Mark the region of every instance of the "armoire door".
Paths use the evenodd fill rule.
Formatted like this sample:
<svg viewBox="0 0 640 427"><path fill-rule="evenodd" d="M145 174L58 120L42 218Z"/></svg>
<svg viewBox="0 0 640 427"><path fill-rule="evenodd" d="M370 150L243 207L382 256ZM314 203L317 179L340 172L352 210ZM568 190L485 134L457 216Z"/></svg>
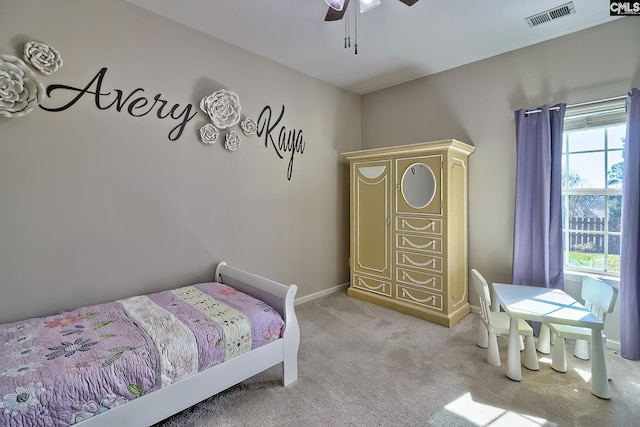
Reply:
<svg viewBox="0 0 640 427"><path fill-rule="evenodd" d="M391 189L392 185L391 160L383 160L379 161L354 162L352 172L352 236L353 272L367 274L390 279L392 272L391 264L392 260L391 251Z"/></svg>

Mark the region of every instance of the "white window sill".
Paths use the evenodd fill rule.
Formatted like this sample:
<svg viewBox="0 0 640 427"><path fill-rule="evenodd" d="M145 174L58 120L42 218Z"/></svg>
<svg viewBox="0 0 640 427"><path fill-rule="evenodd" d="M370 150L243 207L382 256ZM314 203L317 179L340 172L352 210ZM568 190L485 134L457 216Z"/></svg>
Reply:
<svg viewBox="0 0 640 427"><path fill-rule="evenodd" d="M611 275L596 273L591 273L573 270L569 269L564 269L564 278L568 280L578 282L582 282L582 278L586 275L591 275L602 279L608 282L617 287L619 287L620 283L620 277Z"/></svg>

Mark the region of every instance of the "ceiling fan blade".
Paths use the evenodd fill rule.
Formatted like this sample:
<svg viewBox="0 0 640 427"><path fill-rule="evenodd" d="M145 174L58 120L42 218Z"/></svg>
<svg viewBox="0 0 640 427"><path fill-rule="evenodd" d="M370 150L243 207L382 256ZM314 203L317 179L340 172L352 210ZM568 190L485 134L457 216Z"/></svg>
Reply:
<svg viewBox="0 0 640 427"><path fill-rule="evenodd" d="M341 11L338 11L330 7L325 17L325 21L336 21L342 19L346 11L349 4L349 0L345 0L345 3Z"/></svg>
<svg viewBox="0 0 640 427"><path fill-rule="evenodd" d="M403 3L408 6L411 6L418 2L418 0L399 0Z"/></svg>

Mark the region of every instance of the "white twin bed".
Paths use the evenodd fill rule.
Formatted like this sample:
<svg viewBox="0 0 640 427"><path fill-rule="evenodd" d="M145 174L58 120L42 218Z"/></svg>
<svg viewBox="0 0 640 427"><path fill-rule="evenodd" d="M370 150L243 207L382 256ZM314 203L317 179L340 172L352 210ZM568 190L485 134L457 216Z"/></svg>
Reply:
<svg viewBox="0 0 640 427"><path fill-rule="evenodd" d="M85 427L150 426L279 363L283 363L283 385L287 386L297 380L297 355L300 339L300 332L294 308L295 285L286 286L220 262L216 269L215 281L84 308L51 316L0 325L0 425L4 427L62 427L70 425Z"/></svg>

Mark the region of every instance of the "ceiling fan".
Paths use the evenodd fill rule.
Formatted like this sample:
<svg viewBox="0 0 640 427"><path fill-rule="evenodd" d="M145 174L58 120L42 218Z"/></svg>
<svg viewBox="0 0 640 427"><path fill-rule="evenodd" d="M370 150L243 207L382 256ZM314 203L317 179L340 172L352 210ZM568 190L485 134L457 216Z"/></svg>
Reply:
<svg viewBox="0 0 640 427"><path fill-rule="evenodd" d="M325 0L325 1L329 7L329 9L325 17L325 21L334 21L342 19L347 9L350 0ZM381 3L381 0L358 0L360 5L360 12L363 13L377 6ZM412 6L419 0L398 0L408 6Z"/></svg>

